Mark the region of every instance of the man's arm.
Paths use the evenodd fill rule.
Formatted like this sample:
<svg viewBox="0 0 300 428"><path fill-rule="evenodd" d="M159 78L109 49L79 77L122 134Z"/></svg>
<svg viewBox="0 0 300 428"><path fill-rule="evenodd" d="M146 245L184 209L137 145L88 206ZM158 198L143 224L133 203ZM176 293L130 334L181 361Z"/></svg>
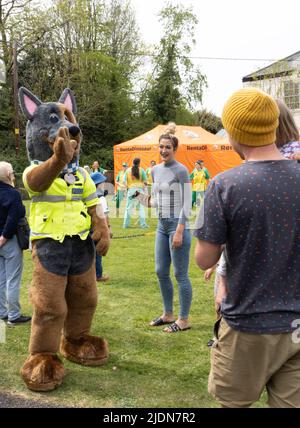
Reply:
<svg viewBox="0 0 300 428"><path fill-rule="evenodd" d="M11 190L7 197L6 204L5 202L5 207L7 211L7 216L5 224L2 231L2 237L7 240L12 239L15 233L16 233L17 225L20 219L25 216L26 213L25 208L22 202L20 194L15 190ZM2 242L5 243L4 241L2 238Z"/></svg>
<svg viewBox="0 0 300 428"><path fill-rule="evenodd" d="M205 179L208 180L210 179L210 175L207 169L205 168L204 167Z"/></svg>
<svg viewBox="0 0 300 428"><path fill-rule="evenodd" d="M196 244L195 251L195 260L198 266L203 270L209 269L210 268L214 266L218 261L221 255L222 251L222 245L213 244L206 241L200 240L198 239Z"/></svg>
<svg viewBox="0 0 300 428"><path fill-rule="evenodd" d="M147 186L147 176L145 171L142 167L141 169L141 178L144 184L144 186Z"/></svg>

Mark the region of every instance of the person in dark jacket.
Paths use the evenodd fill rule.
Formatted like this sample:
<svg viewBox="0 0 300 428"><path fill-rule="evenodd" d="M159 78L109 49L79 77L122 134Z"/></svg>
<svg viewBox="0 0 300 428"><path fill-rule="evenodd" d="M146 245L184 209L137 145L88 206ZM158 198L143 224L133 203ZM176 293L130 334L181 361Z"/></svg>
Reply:
<svg viewBox="0 0 300 428"><path fill-rule="evenodd" d="M8 325L12 326L16 324L23 323L30 321L32 317L21 315L19 299L23 264L23 254L18 244L16 236L16 231L17 225L20 219L25 216L25 208L21 200L20 194L14 187L14 172L11 164L1 160L0 165L0 319L7 322Z"/></svg>

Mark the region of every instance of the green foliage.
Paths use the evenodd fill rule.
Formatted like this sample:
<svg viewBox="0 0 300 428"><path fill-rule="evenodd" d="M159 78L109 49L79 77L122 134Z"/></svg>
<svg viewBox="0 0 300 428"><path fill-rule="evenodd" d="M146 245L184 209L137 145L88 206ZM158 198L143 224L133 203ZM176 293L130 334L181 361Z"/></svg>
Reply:
<svg viewBox="0 0 300 428"><path fill-rule="evenodd" d="M222 122L220 118L213 113L204 109L203 110L197 111L195 115L197 121L197 125L198 125L210 132L214 134L215 134L220 130L223 128Z"/></svg>
<svg viewBox="0 0 300 428"><path fill-rule="evenodd" d="M12 130L12 121L13 111L12 106L11 89L8 84L4 84L1 86L0 84L0 132L6 130L7 130L10 126Z"/></svg>
<svg viewBox="0 0 300 428"><path fill-rule="evenodd" d="M16 173L22 173L23 171L29 164L26 151L25 145L25 141L21 139L20 144L19 153L17 156L15 145L16 145L14 136L13 131L9 132L5 130L0 132L0 160L8 162L12 164L13 168Z"/></svg>
<svg viewBox="0 0 300 428"><path fill-rule="evenodd" d="M197 104L202 101L202 96L203 88L206 84L206 79L198 67L195 67L189 57L192 47L195 43L194 37L195 27L198 22L197 19L190 9L180 5L173 7L169 2L160 14L160 20L165 31L157 49L157 54L153 61L153 67L154 71L153 75L149 80L149 89L147 90L148 108L152 114L155 121L165 123L171 120L175 120L177 112L183 109L192 108L194 103Z"/></svg>
<svg viewBox="0 0 300 428"><path fill-rule="evenodd" d="M184 108L180 108L182 109L177 110L175 119L175 123L179 125L196 126L198 126L197 116L196 113L190 111L190 110Z"/></svg>
<svg viewBox="0 0 300 428"><path fill-rule="evenodd" d="M89 165L91 166L95 160L98 160L100 166L104 168L105 169L112 170L114 167L113 150L109 147L103 147L99 149L95 143L95 150L93 150L93 145L89 145L87 149L83 143L83 145L82 151L80 159L80 163L83 167L85 165Z"/></svg>
<svg viewBox="0 0 300 428"><path fill-rule="evenodd" d="M14 27L13 36L18 40L19 84L27 87L43 101L56 101L65 87L70 87L75 91L78 107L78 119L84 135L83 157L90 152L100 159L106 156L105 163L112 166L112 150L108 153L107 148L133 136L131 123L135 120L134 103L131 96L133 80L139 66L140 59L132 55L141 45L134 15L128 1L122 0L109 1L91 0L74 0L70 1L56 1L45 9L19 9L19 13L10 17L10 26L6 28L8 35ZM13 129L12 87L9 81L6 87L0 88L0 108L0 129L8 130ZM26 120L22 119L21 123L24 130ZM21 22L20 26L11 24ZM33 36L32 31L33 26L35 31Z"/></svg>
<svg viewBox="0 0 300 428"><path fill-rule="evenodd" d="M56 101L65 87L70 87L75 93L78 106L78 120L83 132L82 163L89 163L96 158L109 169L113 167L113 145L134 137L158 124L172 120L184 124L196 124L191 104L200 102L205 79L188 57L190 52L197 20L189 8L168 5L160 12L161 24L167 29L162 38L160 47L156 49L152 76L146 79L147 91L144 86L145 80L140 69L144 58L138 54L146 50L141 38L129 0L54 0L50 3L17 0L13 1L13 10L8 9L10 2L0 1L0 58L3 62L7 77L7 82L0 87L0 148L2 157L17 163L19 169L27 164L25 150L21 150L18 160L15 155L13 91L11 67L12 61L13 41L17 42L19 85L25 86L43 101ZM25 132L26 119L21 114L20 125L23 140Z"/></svg>

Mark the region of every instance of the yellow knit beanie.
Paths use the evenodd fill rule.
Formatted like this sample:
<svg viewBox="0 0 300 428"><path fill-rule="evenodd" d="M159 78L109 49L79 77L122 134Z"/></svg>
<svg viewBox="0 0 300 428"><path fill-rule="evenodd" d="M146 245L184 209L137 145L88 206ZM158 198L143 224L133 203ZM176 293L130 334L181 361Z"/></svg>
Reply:
<svg viewBox="0 0 300 428"><path fill-rule="evenodd" d="M237 91L229 98L224 107L222 115L222 122L224 127L230 136L237 142L244 145L256 147L268 145L274 143L276 139L276 130L278 126L279 109L276 103L271 96L258 89L248 87Z"/></svg>

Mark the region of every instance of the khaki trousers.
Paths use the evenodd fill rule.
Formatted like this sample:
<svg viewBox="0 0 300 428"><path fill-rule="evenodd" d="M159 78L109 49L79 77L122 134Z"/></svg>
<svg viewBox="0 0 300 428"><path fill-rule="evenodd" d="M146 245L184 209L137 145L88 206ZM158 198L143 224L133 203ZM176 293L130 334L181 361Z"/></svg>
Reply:
<svg viewBox="0 0 300 428"><path fill-rule="evenodd" d="M231 407L235 408L248 407L258 399L266 386L269 406L280 408L300 407L300 343L296 343L295 335L291 333L275 334L253 334L240 332L229 327L225 320L221 319L218 330L218 337L211 350L211 371L209 377L208 390L223 407Z"/></svg>

